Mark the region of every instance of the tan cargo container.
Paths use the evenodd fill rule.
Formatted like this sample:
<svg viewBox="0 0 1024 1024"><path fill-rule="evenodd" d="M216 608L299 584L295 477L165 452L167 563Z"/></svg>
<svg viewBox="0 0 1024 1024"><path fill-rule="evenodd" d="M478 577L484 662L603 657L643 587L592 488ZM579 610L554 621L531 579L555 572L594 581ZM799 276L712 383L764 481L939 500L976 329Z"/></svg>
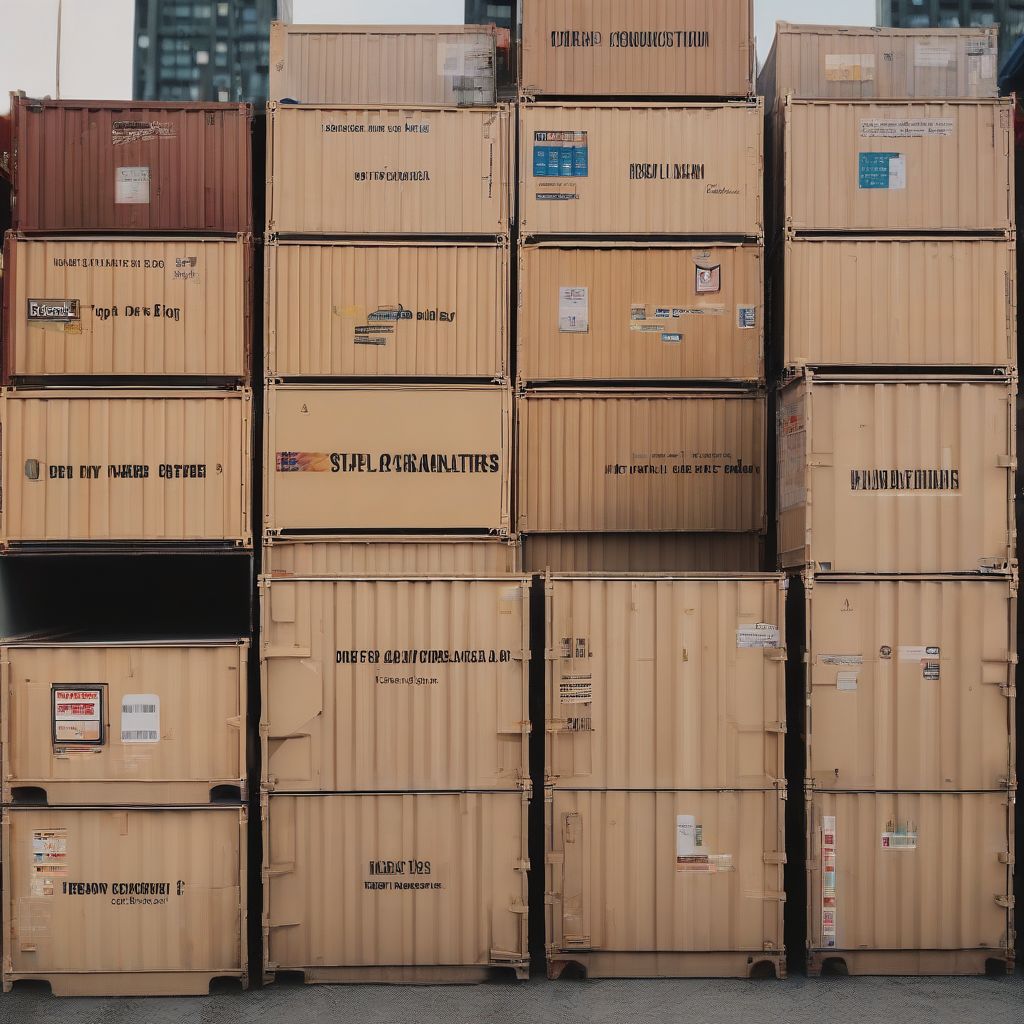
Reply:
<svg viewBox="0 0 1024 1024"><path fill-rule="evenodd" d="M519 398L519 531L525 533L609 532L755 532L764 529L764 462L765 398L758 392L636 392L607 390L527 392Z"/></svg>
<svg viewBox="0 0 1024 1024"><path fill-rule="evenodd" d="M1005 793L816 793L808 801L808 972L813 975L843 967L851 974L884 975L950 975L983 974L994 967L1012 973L1014 953L1013 906L1013 796Z"/></svg>
<svg viewBox="0 0 1024 1024"><path fill-rule="evenodd" d="M77 809L7 807L3 813L3 987L6 992L18 981L46 981L55 996L155 996L206 995L214 978L238 978L245 987L248 978L246 928L246 813L237 807Z"/></svg>
<svg viewBox="0 0 1024 1024"><path fill-rule="evenodd" d="M758 89L770 105L789 96L802 99L863 99L996 98L999 94L997 75L998 30L997 26L957 29L906 29L886 27L802 25L777 22L773 47L758 80Z"/></svg>
<svg viewBox="0 0 1024 1024"><path fill-rule="evenodd" d="M784 111L785 136L784 218L790 232L871 231L886 234L908 231L1010 232L1014 227L1013 105L1010 99L969 101L857 102L787 100Z"/></svg>
<svg viewBox="0 0 1024 1024"><path fill-rule="evenodd" d="M482 982L497 969L513 970L518 978L527 977L529 961L527 938L527 795L520 793L271 795L267 801L264 868L265 974L270 981L278 971L301 972L307 982Z"/></svg>
<svg viewBox="0 0 1024 1024"><path fill-rule="evenodd" d="M1016 583L1002 580L975 581L954 578L817 580L810 588L807 615L808 777L815 788L834 790L1003 790L1015 780Z"/></svg>
<svg viewBox="0 0 1024 1024"><path fill-rule="evenodd" d="M3 391L0 395L0 426L3 445L0 541L4 546L100 542L125 544L184 542L242 547L249 545L251 393L247 390L226 391L176 390L59 389L42 391Z"/></svg>
<svg viewBox="0 0 1024 1024"><path fill-rule="evenodd" d="M592 977L786 976L783 930L784 796L783 791L581 792L555 790L547 799L547 879L546 934L549 976L557 977L572 963Z"/></svg>
<svg viewBox="0 0 1024 1024"><path fill-rule="evenodd" d="M559 572L756 572L762 569L763 536L756 534L577 534L539 534L523 538L523 569L530 573Z"/></svg>
<svg viewBox="0 0 1024 1024"><path fill-rule="evenodd" d="M181 238L171 239L34 239L9 233L5 240L4 379L45 376L179 376L247 378L249 373L252 288L252 241L250 235L231 240Z"/></svg>
<svg viewBox="0 0 1024 1024"><path fill-rule="evenodd" d="M1016 386L1000 379L824 377L809 375L796 379L781 391L779 410L779 552L783 567L809 566L821 573L951 573L1008 572L1015 563L1014 492Z"/></svg>
<svg viewBox="0 0 1024 1024"><path fill-rule="evenodd" d="M198 804L227 797L242 800L246 776L245 736L247 641L230 643L158 644L11 644L0 649L3 684L0 694L0 738L3 756L3 800L85 805L102 804Z"/></svg>
<svg viewBox="0 0 1024 1024"><path fill-rule="evenodd" d="M502 236L508 232L511 204L510 113L508 107L456 109L322 106L311 107L272 103L268 105L268 234Z"/></svg>
<svg viewBox="0 0 1024 1024"><path fill-rule="evenodd" d="M265 523L267 530L317 533L329 528L374 533L384 530L486 531L509 533L511 393L507 386L437 386L335 385L314 387L281 385L267 388Z"/></svg>
<svg viewBox="0 0 1024 1024"><path fill-rule="evenodd" d="M262 700L263 784L274 793L415 791L510 790L529 789L529 579L511 577L502 579L455 579L273 580L262 584Z"/></svg>
<svg viewBox="0 0 1024 1024"><path fill-rule="evenodd" d="M518 348L518 375L521 381L659 380L761 380L764 374L764 288L761 245L654 246L608 243L570 247L548 243L520 248Z"/></svg>
<svg viewBox="0 0 1024 1024"><path fill-rule="evenodd" d="M507 246L438 243L423 244L281 243L266 246L267 276L266 372L269 377L421 377L502 379L508 375L509 268Z"/></svg>
<svg viewBox="0 0 1024 1024"><path fill-rule="evenodd" d="M271 535L264 541L262 570L265 576L276 577L398 576L419 575L491 576L522 572L521 541L468 535L460 538L428 539L417 536L380 535L375 537L342 539L327 536L298 539Z"/></svg>
<svg viewBox="0 0 1024 1024"><path fill-rule="evenodd" d="M269 98L307 104L382 104L460 106L492 106L495 102L496 34L494 26L366 26L291 24L275 21L270 26L270 69Z"/></svg>
<svg viewBox="0 0 1024 1024"><path fill-rule="evenodd" d="M763 113L760 100L751 103L654 105L650 104L559 104L523 105L520 109L520 226L523 236L568 235L661 235L760 238L762 231Z"/></svg>
<svg viewBox="0 0 1024 1024"><path fill-rule="evenodd" d="M730 578L556 577L546 582L546 780L560 789L767 789L784 782L786 580L781 574Z"/></svg>
<svg viewBox="0 0 1024 1024"><path fill-rule="evenodd" d="M785 363L790 366L828 366L1009 367L1017 364L1015 243L992 239L832 238L791 238L785 245L785 318L784 331Z"/></svg>
<svg viewBox="0 0 1024 1024"><path fill-rule="evenodd" d="M522 7L522 91L528 96L649 96L744 97L752 94L755 53L752 0L533 0Z"/></svg>

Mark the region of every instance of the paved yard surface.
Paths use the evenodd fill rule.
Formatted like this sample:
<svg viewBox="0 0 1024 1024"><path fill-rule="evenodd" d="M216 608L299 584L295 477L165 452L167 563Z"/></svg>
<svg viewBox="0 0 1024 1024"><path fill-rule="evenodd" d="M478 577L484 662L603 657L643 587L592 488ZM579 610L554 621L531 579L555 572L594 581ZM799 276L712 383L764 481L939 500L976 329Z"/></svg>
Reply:
<svg viewBox="0 0 1024 1024"><path fill-rule="evenodd" d="M526 984L494 984L476 987L348 987L283 985L246 993L225 992L199 999L57 1000L40 991L19 991L0 997L1 1024L253 1024L505 1024L607 1024L675 1022L682 1024L805 1024L933 1024L946 1021L961 1024L1021 1024L1024 1020L1024 976L991 979L905 979L793 978L783 982L669 981L547 982L537 978Z"/></svg>

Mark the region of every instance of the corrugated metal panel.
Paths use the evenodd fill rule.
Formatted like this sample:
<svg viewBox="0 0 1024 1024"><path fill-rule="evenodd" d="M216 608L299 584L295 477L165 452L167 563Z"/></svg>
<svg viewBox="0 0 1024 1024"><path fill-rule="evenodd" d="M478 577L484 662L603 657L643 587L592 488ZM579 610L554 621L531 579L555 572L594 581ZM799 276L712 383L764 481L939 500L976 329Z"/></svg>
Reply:
<svg viewBox="0 0 1024 1024"><path fill-rule="evenodd" d="M210 800L216 787L228 786L243 792L246 778L245 739L247 642L230 644L106 645L11 645L0 649L4 679L2 701L3 800L7 804L32 787L43 791L47 804L202 803Z"/></svg>
<svg viewBox="0 0 1024 1024"><path fill-rule="evenodd" d="M528 966L527 901L526 795L517 793L437 794L271 796L268 801L264 868L266 972L303 971L306 981L481 981L492 968L510 968L524 977Z"/></svg>
<svg viewBox="0 0 1024 1024"><path fill-rule="evenodd" d="M20 980L46 980L55 995L206 995L213 978L230 977L247 980L246 909L246 815L240 808L3 809L4 991Z"/></svg>
<svg viewBox="0 0 1024 1024"><path fill-rule="evenodd" d="M985 974L987 960L1013 959L1012 798L1006 794L815 793L808 809L808 941L811 971L815 973L828 961L844 961L850 974ZM824 864L829 863L829 891L823 894Z"/></svg>
<svg viewBox="0 0 1024 1024"><path fill-rule="evenodd" d="M262 683L263 782L272 792L517 790L529 787L528 739L529 581L521 577L498 580L275 580L263 586Z"/></svg>
<svg viewBox="0 0 1024 1024"><path fill-rule="evenodd" d="M548 880L547 931L549 973L557 977L569 962L583 965L589 977L668 976L748 976L768 964L782 977L785 971L783 932L784 794L776 791L686 792L555 792L548 798L547 817Z"/></svg>
<svg viewBox="0 0 1024 1024"><path fill-rule="evenodd" d="M785 358L787 365L915 366L1013 366L1017 360L1015 245L999 239L790 239L785 248Z"/></svg>
<svg viewBox="0 0 1024 1024"><path fill-rule="evenodd" d="M614 105L527 104L520 108L520 227L524 235L675 235L760 237L762 230L763 119L761 102L736 104Z"/></svg>
<svg viewBox="0 0 1024 1024"><path fill-rule="evenodd" d="M508 231L511 206L511 121L508 107L449 109L434 108L404 109L381 107L305 107L270 103L268 107L268 233L292 234L457 235L501 236Z"/></svg>
<svg viewBox="0 0 1024 1024"><path fill-rule="evenodd" d="M783 566L811 565L818 572L919 573L1005 571L1014 560L1013 491L1016 386L997 381L932 378L925 380L812 378L798 380L782 391L779 413L779 549Z"/></svg>
<svg viewBox="0 0 1024 1024"><path fill-rule="evenodd" d="M61 233L74 231L236 233L252 232L251 106L247 104L173 103L122 103L101 101L14 99L12 105L14 155L11 174L16 197L12 209L13 228L21 231Z"/></svg>
<svg viewBox="0 0 1024 1024"><path fill-rule="evenodd" d="M246 547L251 541L249 522L251 394L247 391L146 391L87 389L0 392L0 426L3 444L3 508L0 517L0 536L6 545L52 542L166 542L223 543Z"/></svg>
<svg viewBox="0 0 1024 1024"><path fill-rule="evenodd" d="M752 0L588 0L534 0L522 9L522 90L528 95L592 96L663 95L674 100L681 96L743 97L752 93L755 56Z"/></svg>
<svg viewBox="0 0 1024 1024"><path fill-rule="evenodd" d="M508 246L435 244L383 245L283 243L266 247L267 271L266 367L268 376L439 377L504 378L508 373Z"/></svg>
<svg viewBox="0 0 1024 1024"><path fill-rule="evenodd" d="M525 533L605 532L756 532L764 527L764 462L765 398L758 393L652 392L527 392L518 400L519 434L519 531Z"/></svg>
<svg viewBox="0 0 1024 1024"><path fill-rule="evenodd" d="M265 539L263 546L263 573L269 576L391 576L424 575L490 576L517 573L522 569L521 543L517 540L472 536L459 538L427 539L416 536L379 535L375 537L358 538L316 537L300 540L292 538L271 536Z"/></svg>
<svg viewBox="0 0 1024 1024"><path fill-rule="evenodd" d="M546 585L546 779L561 789L767 789L784 779L783 739L785 728L785 582L781 575L726 579L555 578Z"/></svg>
<svg viewBox="0 0 1024 1024"><path fill-rule="evenodd" d="M763 377L764 317L762 248L758 245L653 247L615 246L613 242L599 247L525 246L520 249L518 376L522 381L582 381L606 379L698 380L723 379L758 381Z"/></svg>
<svg viewBox="0 0 1024 1024"><path fill-rule="evenodd" d="M494 26L361 26L270 23L270 75L269 98L309 104L393 104L459 106L489 106L495 103L496 38Z"/></svg>
<svg viewBox="0 0 1024 1024"><path fill-rule="evenodd" d="M252 289L252 237L225 239L36 239L9 234L6 238L4 268L8 280L4 312L5 336L4 370L7 378L45 375L100 376L181 375L246 378L249 372Z"/></svg>
<svg viewBox="0 0 1024 1024"><path fill-rule="evenodd" d="M549 569L555 572L758 572L762 567L763 536L756 534L575 534L536 534L523 539L523 569L528 572L543 573Z"/></svg>
<svg viewBox="0 0 1024 1024"><path fill-rule="evenodd" d="M819 231L867 230L889 233L896 231L1010 231L1014 226L1013 101L878 102L788 101L785 109L785 222L788 229Z"/></svg>
<svg viewBox="0 0 1024 1024"><path fill-rule="evenodd" d="M286 385L267 388L265 524L269 531L323 532L326 528L378 533L381 529L509 532L511 393L508 387L463 385L405 386L368 385L303 387Z"/></svg>
<svg viewBox="0 0 1024 1024"><path fill-rule="evenodd" d="M771 103L790 95L796 98L821 99L992 98L998 97L997 64L998 28L994 26L958 29L913 29L800 25L778 22L772 50L758 80L758 89Z"/></svg>
<svg viewBox="0 0 1024 1024"><path fill-rule="evenodd" d="M852 790L1004 790L1014 776L1014 676L1017 653L1016 624L1016 584L1007 581L913 580L892 578L887 580L816 581L808 605L808 776L816 788Z"/></svg>

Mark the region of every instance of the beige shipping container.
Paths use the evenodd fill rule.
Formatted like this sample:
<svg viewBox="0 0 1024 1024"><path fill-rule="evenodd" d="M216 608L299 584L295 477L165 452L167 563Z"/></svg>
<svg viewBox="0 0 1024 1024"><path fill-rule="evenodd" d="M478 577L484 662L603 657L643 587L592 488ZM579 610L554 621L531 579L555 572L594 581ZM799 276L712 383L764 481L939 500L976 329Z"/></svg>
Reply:
<svg viewBox="0 0 1024 1024"><path fill-rule="evenodd" d="M5 390L0 395L0 427L3 445L0 544L7 546L92 542L165 544L171 542L242 547L249 545L251 395L250 391L58 389L42 391Z"/></svg>
<svg viewBox="0 0 1024 1024"><path fill-rule="evenodd" d="M24 801L57 804L199 804L215 800L244 798L246 775L245 731L248 642L229 643L99 644L17 643L0 648L3 685L0 694L0 744L3 748L3 803Z"/></svg>
<svg viewBox="0 0 1024 1024"><path fill-rule="evenodd" d="M1016 564L1014 519L1015 415L1016 385L1003 379L819 377L807 374L782 389L779 407L779 553L783 567L809 566L820 573L1006 573Z"/></svg>
<svg viewBox="0 0 1024 1024"><path fill-rule="evenodd" d="M1014 972L1013 881L1013 794L1000 793L817 793L808 798L808 972L813 975L843 967L850 974L899 975L981 975L992 969Z"/></svg>
<svg viewBox="0 0 1024 1024"><path fill-rule="evenodd" d="M763 112L761 101L746 103L718 104L559 104L523 105L520 109L520 228L523 236L624 235L660 235L758 238L762 235Z"/></svg>
<svg viewBox="0 0 1024 1024"><path fill-rule="evenodd" d="M546 582L546 780L560 789L768 789L784 781L785 687L785 577L775 574L732 578L556 577Z"/></svg>
<svg viewBox="0 0 1024 1024"><path fill-rule="evenodd" d="M870 231L879 233L944 231L1008 233L1014 227L1013 102L1008 100L887 102L786 100L784 111L784 219L789 232Z"/></svg>
<svg viewBox="0 0 1024 1024"><path fill-rule="evenodd" d="M509 577L501 579L453 579L273 580L262 584L262 723L264 787L273 793L296 792L515 790L529 788L529 579Z"/></svg>
<svg viewBox="0 0 1024 1024"><path fill-rule="evenodd" d="M519 444L518 525L521 533L612 532L754 532L764 529L764 495L765 397L759 392L639 392L609 390L527 392L518 398Z"/></svg>
<svg viewBox="0 0 1024 1024"><path fill-rule="evenodd" d="M459 538L428 539L418 536L379 535L363 538L340 538L329 536L302 538L270 536L264 540L262 571L268 577L406 576L415 575L492 576L519 573L522 569L522 545L518 539L482 537L470 535Z"/></svg>
<svg viewBox="0 0 1024 1024"><path fill-rule="evenodd" d="M301 972L306 982L482 982L498 969L512 970L519 979L528 976L527 797L524 793L422 793L390 794L271 795L267 802L264 843L264 941L266 978L271 981L277 971Z"/></svg>
<svg viewBox="0 0 1024 1024"><path fill-rule="evenodd" d="M639 572L643 573L718 572L756 572L762 569L764 537L758 534L538 534L523 538L523 569L532 573L557 572Z"/></svg>
<svg viewBox="0 0 1024 1024"><path fill-rule="evenodd" d="M507 246L442 243L383 244L283 242L266 246L266 372L268 377L422 377L503 379L508 375L509 268Z"/></svg>
<svg viewBox="0 0 1024 1024"><path fill-rule="evenodd" d="M249 374L252 291L252 238L243 234L232 240L203 238L127 239L35 239L10 233L5 239L4 379L46 376L175 376L247 378Z"/></svg>
<svg viewBox="0 0 1024 1024"><path fill-rule="evenodd" d="M269 98L304 104L385 104L455 106L491 106L495 104L496 32L493 26L363 26L291 24L273 20L270 27L270 71Z"/></svg>
<svg viewBox="0 0 1024 1024"><path fill-rule="evenodd" d="M511 392L508 387L463 385L334 385L314 387L279 385L267 389L265 524L269 532L318 533L328 529L375 533L384 530L480 531L507 534L509 529L511 416Z"/></svg>
<svg viewBox="0 0 1024 1024"><path fill-rule="evenodd" d="M831 790L1002 790L1015 781L1015 699L1017 584L1006 580L967 580L955 577L909 578L814 580L807 609L807 711L808 779L815 788Z"/></svg>
<svg viewBox="0 0 1024 1024"><path fill-rule="evenodd" d="M511 208L511 121L508 107L450 109L427 107L413 109L381 106L351 107L334 106L308 107L268 103L268 234L499 236L508 234Z"/></svg>
<svg viewBox="0 0 1024 1024"><path fill-rule="evenodd" d="M774 44L758 81L758 90L771 106L789 96L800 99L871 99L996 98L999 94L997 75L998 26L953 29L905 29L888 27L803 25L777 22Z"/></svg>
<svg viewBox="0 0 1024 1024"><path fill-rule="evenodd" d="M752 93L755 52L752 0L533 0L522 7L522 92L527 96L588 96L663 95L674 100L681 96L702 97L746 97Z"/></svg>
<svg viewBox="0 0 1024 1024"><path fill-rule="evenodd" d="M764 272L761 245L659 246L607 243L570 247L549 243L523 246L520 251L518 346L518 375L521 381L672 380L762 380L764 373Z"/></svg>
<svg viewBox="0 0 1024 1024"><path fill-rule="evenodd" d="M970 239L846 238L790 238L785 244L785 314L784 333L785 361L788 366L925 367L1012 367L1017 362L1016 289L1016 243L1000 239Z"/></svg>
<svg viewBox="0 0 1024 1024"><path fill-rule="evenodd" d="M786 969L783 928L784 807L784 791L591 792L554 790L547 798L547 881L546 934L549 976L557 977L572 963L591 977L784 977Z"/></svg>
<svg viewBox="0 0 1024 1024"><path fill-rule="evenodd" d="M3 811L3 986L6 993L18 981L46 981L57 996L157 996L206 995L213 979L236 978L245 986L248 978L246 926L246 813L237 807L173 808L7 808Z"/></svg>

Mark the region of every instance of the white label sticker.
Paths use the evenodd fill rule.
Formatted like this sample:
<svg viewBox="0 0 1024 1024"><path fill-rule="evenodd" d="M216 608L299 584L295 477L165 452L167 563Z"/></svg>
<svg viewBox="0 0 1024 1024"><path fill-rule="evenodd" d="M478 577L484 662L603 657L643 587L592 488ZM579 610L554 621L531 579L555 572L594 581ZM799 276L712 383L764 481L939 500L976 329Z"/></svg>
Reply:
<svg viewBox="0 0 1024 1024"><path fill-rule="evenodd" d="M733 871L732 854L715 854L708 851L704 845L702 827L693 815L676 815L676 871L681 872L692 872L708 874Z"/></svg>
<svg viewBox="0 0 1024 1024"><path fill-rule="evenodd" d="M55 878L67 875L67 831L64 827L51 829L32 830L30 889L32 897L52 896L55 891Z"/></svg>
<svg viewBox="0 0 1024 1024"><path fill-rule="evenodd" d="M757 325L757 309L756 305L739 305L737 308L737 327L741 330L746 330L755 329Z"/></svg>
<svg viewBox="0 0 1024 1024"><path fill-rule="evenodd" d="M148 204L150 200L150 172L149 167L116 167L115 172L115 204Z"/></svg>
<svg viewBox="0 0 1024 1024"><path fill-rule="evenodd" d="M160 697L154 694L125 694L122 699L121 712L121 743L155 743L160 741Z"/></svg>
<svg viewBox="0 0 1024 1024"><path fill-rule="evenodd" d="M818 656L818 660L823 664L834 666L859 666L863 664L863 656L859 655L823 654Z"/></svg>
<svg viewBox="0 0 1024 1024"><path fill-rule="evenodd" d="M907 851L916 850L918 845L918 834L915 827L910 822L890 831L883 832L881 836L881 846L884 850Z"/></svg>
<svg viewBox="0 0 1024 1024"><path fill-rule="evenodd" d="M589 329L589 291L588 287L570 286L561 286L559 290L559 305L558 309L559 323L559 332L564 333L587 333Z"/></svg>
<svg viewBox="0 0 1024 1024"><path fill-rule="evenodd" d="M102 686L58 686L52 690L53 736L55 742L76 742L97 743L101 740L102 718Z"/></svg>
<svg viewBox="0 0 1024 1024"><path fill-rule="evenodd" d="M955 120L947 118L918 118L914 119L861 119L860 133L862 138L906 138L951 137L955 130Z"/></svg>
<svg viewBox="0 0 1024 1024"><path fill-rule="evenodd" d="M695 816L689 815L677 815L676 824L676 850L677 858L691 855L697 852L697 847L701 845L702 837L699 833Z"/></svg>
<svg viewBox="0 0 1024 1024"><path fill-rule="evenodd" d="M902 645L898 647L898 658L902 661L920 661L937 658L941 657L941 650L939 646L920 646Z"/></svg>
<svg viewBox="0 0 1024 1024"><path fill-rule="evenodd" d="M571 676L573 677L563 677L559 682L559 696L561 704L584 704L591 703L593 698L593 686L591 677Z"/></svg>
<svg viewBox="0 0 1024 1024"><path fill-rule="evenodd" d="M889 163L889 190L902 190L906 189L907 182L906 167L906 158L902 154L891 159Z"/></svg>
<svg viewBox="0 0 1024 1024"><path fill-rule="evenodd" d="M915 67L922 68L947 68L955 65L956 55L956 48L919 42L915 49Z"/></svg>
<svg viewBox="0 0 1024 1024"><path fill-rule="evenodd" d="M825 54L825 77L827 81L872 81L875 77L875 56L871 54Z"/></svg>
<svg viewBox="0 0 1024 1024"><path fill-rule="evenodd" d="M837 689L840 691L857 691L858 675L857 671L846 671L841 671L837 673Z"/></svg>
<svg viewBox="0 0 1024 1024"><path fill-rule="evenodd" d="M737 629L736 638L737 648L750 648L767 649L778 648L780 639L779 628L775 625L767 623L755 623L751 624L741 624Z"/></svg>
<svg viewBox="0 0 1024 1024"><path fill-rule="evenodd" d="M821 896L822 904L821 908L822 942L825 947L836 947L837 904L836 897L836 816L823 816L821 839L821 871L822 883Z"/></svg>

